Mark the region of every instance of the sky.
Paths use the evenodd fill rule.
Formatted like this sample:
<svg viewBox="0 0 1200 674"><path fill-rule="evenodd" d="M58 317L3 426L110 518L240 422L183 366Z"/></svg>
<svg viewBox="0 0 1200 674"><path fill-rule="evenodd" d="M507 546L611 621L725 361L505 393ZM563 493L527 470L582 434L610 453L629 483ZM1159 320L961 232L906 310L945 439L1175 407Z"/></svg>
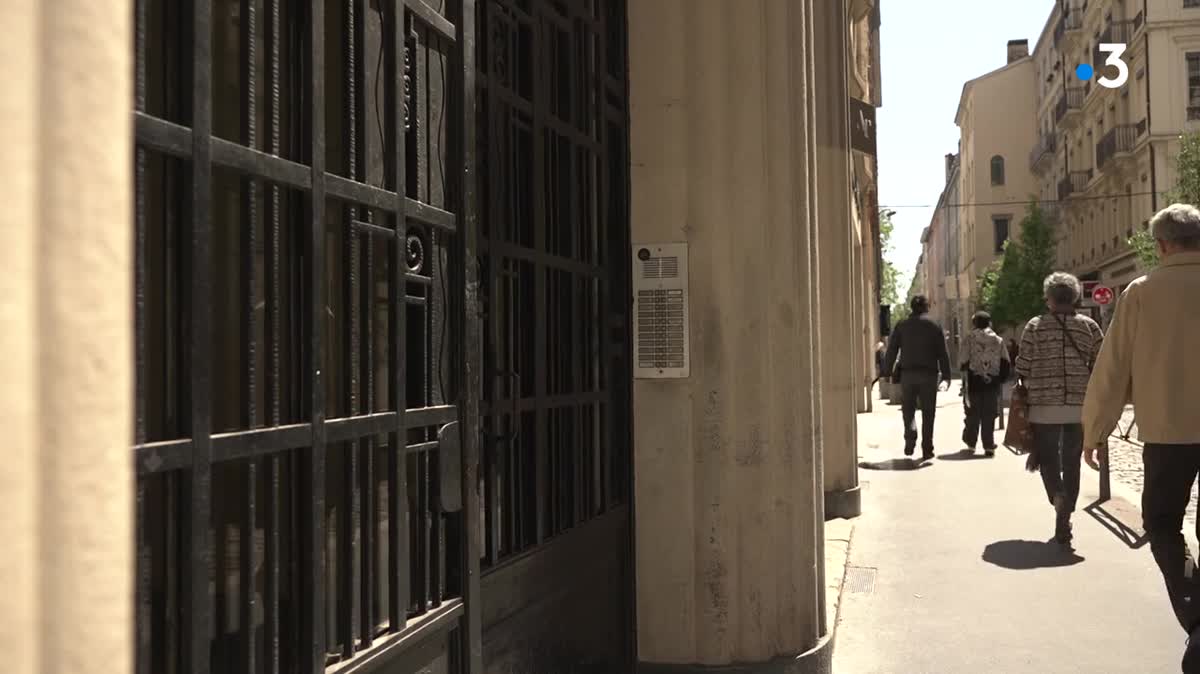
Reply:
<svg viewBox="0 0 1200 674"><path fill-rule="evenodd" d="M1008 40L1028 39L1032 52L1056 0L881 0L881 32L882 106L877 115L880 206L895 209L892 260L904 276L899 289L903 298L921 250L920 233L929 222L945 181L944 155L957 151L959 132L954 120L964 82L1006 65ZM913 205L925 205L921 208L906 208Z"/></svg>

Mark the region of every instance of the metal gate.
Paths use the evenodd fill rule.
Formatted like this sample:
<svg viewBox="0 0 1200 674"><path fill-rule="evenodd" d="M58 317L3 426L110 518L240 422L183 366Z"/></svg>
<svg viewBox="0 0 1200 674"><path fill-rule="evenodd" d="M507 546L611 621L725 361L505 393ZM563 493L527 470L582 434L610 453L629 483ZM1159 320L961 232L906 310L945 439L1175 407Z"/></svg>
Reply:
<svg viewBox="0 0 1200 674"><path fill-rule="evenodd" d="M483 309L481 426L484 436L480 482L484 650L490 670L510 672L625 671L632 646L629 483L630 479L630 332L626 16L624 0L484 0L480 3L478 53L479 261Z"/></svg>
<svg viewBox="0 0 1200 674"><path fill-rule="evenodd" d="M403 671L480 672L477 528L478 322L464 319L475 308L475 225L471 214L474 138L474 0L136 0L136 272L137 672L159 674Z"/></svg>

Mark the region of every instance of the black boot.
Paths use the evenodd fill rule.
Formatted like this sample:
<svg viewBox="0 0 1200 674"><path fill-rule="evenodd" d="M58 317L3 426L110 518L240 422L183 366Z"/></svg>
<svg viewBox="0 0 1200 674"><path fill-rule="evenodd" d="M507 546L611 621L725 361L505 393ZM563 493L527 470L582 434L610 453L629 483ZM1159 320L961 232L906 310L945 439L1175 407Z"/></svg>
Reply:
<svg viewBox="0 0 1200 674"><path fill-rule="evenodd" d="M1182 661L1182 670L1184 674L1200 674L1200 625L1191 630L1187 643Z"/></svg>
<svg viewBox="0 0 1200 674"><path fill-rule="evenodd" d="M1058 496L1055 500L1056 519L1055 534L1055 540L1059 543L1065 545L1069 544L1073 538L1072 530L1072 526L1070 521L1071 513L1062 497Z"/></svg>

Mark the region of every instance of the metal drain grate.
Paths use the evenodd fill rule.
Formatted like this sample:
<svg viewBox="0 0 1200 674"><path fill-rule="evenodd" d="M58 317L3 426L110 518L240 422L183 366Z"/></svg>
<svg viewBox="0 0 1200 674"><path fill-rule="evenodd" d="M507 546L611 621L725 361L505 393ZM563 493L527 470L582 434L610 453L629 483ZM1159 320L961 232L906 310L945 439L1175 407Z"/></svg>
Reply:
<svg viewBox="0 0 1200 674"><path fill-rule="evenodd" d="M844 589L846 592L862 594L871 594L874 592L877 575L877 569L869 567L863 567L847 566L844 584Z"/></svg>

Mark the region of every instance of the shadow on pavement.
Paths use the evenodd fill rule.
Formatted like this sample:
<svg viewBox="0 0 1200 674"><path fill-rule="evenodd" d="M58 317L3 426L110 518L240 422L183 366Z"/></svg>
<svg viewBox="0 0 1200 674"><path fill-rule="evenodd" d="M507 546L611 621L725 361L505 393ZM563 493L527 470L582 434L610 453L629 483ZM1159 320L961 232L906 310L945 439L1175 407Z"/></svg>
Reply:
<svg viewBox="0 0 1200 674"><path fill-rule="evenodd" d="M1124 508L1121 503L1110 501L1106 503L1095 502L1085 507L1084 511L1092 517L1131 549L1138 549L1147 544L1148 538L1144 532L1127 524L1122 520L1121 516L1129 517L1131 508ZM1110 504L1112 505L1112 512L1104 507Z"/></svg>
<svg viewBox="0 0 1200 674"><path fill-rule="evenodd" d="M983 560L1000 567L1013 570L1027 570L1071 566L1085 560L1073 551L1053 541L1047 542L1024 540L1004 540L987 545L982 555Z"/></svg>
<svg viewBox="0 0 1200 674"><path fill-rule="evenodd" d="M949 454L943 454L938 456L939 460L950 461L990 460L994 460L994 456L989 456L976 450L962 449L955 453Z"/></svg>
<svg viewBox="0 0 1200 674"><path fill-rule="evenodd" d="M868 470L899 471L911 471L929 467L931 462L910 458L892 459L883 461L875 462L864 461L859 463L859 467Z"/></svg>

